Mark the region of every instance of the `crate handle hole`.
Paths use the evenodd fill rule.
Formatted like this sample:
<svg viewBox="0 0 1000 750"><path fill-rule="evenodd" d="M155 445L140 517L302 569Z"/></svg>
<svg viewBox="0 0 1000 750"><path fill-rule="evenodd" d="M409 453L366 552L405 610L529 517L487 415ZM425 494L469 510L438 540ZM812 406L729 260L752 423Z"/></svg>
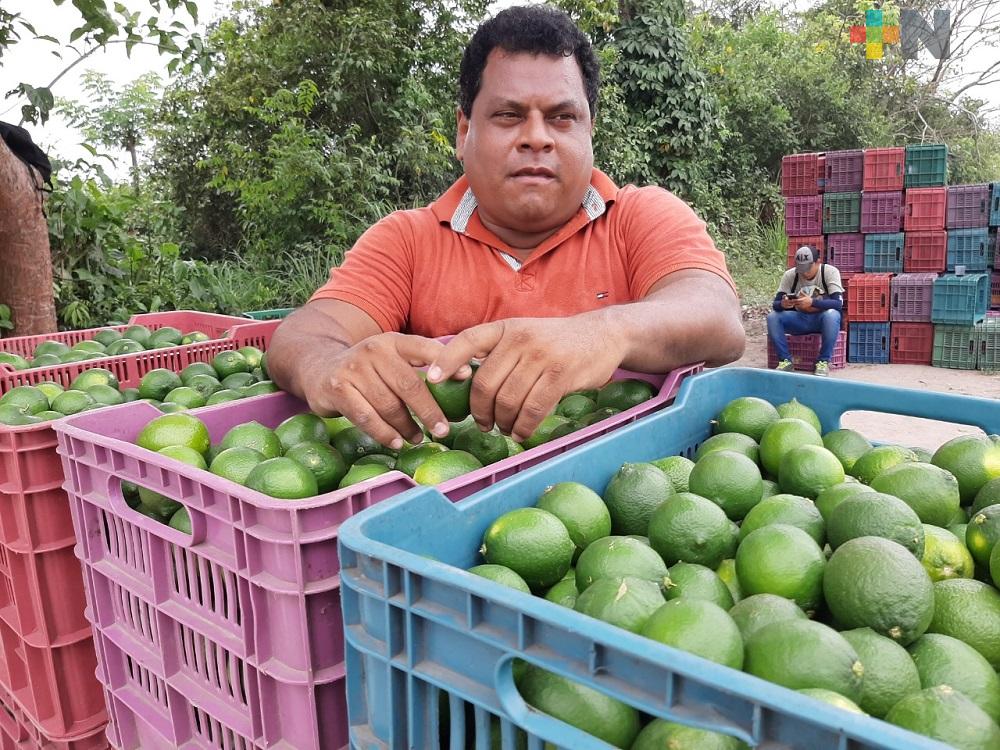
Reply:
<svg viewBox="0 0 1000 750"><path fill-rule="evenodd" d="M108 496L115 514L131 523L147 530L168 541L187 547L202 541L205 535L205 520L203 514L152 489L119 477L110 476L108 486ZM185 510L190 520L191 534L169 525L173 514ZM179 506L169 515L157 513L157 509L167 510L171 502ZM155 503L155 507L148 506L144 500L149 500Z"/></svg>

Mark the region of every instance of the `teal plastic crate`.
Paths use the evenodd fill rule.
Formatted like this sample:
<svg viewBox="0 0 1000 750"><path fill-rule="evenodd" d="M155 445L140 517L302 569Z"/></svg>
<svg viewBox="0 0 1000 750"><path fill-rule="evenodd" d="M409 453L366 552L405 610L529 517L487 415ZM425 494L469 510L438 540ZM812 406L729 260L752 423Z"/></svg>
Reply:
<svg viewBox="0 0 1000 750"><path fill-rule="evenodd" d="M904 257L904 232L868 234L864 236L864 273L902 273Z"/></svg>
<svg viewBox="0 0 1000 750"><path fill-rule="evenodd" d="M947 164L948 150L945 144L915 145L906 147L905 160L905 188L934 187L947 185Z"/></svg>
<svg viewBox="0 0 1000 750"><path fill-rule="evenodd" d="M978 326L939 325L934 325L934 335L932 357L932 365L936 367L965 370L972 370L977 369L980 340L980 331Z"/></svg>
<svg viewBox="0 0 1000 750"><path fill-rule="evenodd" d="M486 528L504 512L534 504L547 485L574 480L601 492L622 463L647 461L667 455L693 455L698 445L711 435L711 422L726 403L739 396L758 396L777 404L796 398L814 408L825 430L838 429L843 413L853 410L886 412L979 426L988 432L1000 430L1000 402L831 379L818 390L814 376L729 367L694 376L683 384L675 405L622 431L489 488L455 505L432 488L416 489L356 515L342 526L339 540L347 661L348 701L352 748L490 749L499 730L503 749L513 750L518 729L527 732L526 747L541 750L544 743L575 750L606 750L608 745L553 718L529 709L514 686L512 668L518 658L618 698L647 714L728 734L756 747L808 748L812 750L929 750L946 746L869 717L849 715L782 687L649 640L555 604L479 578L463 570L477 562L477 551Z"/></svg>
<svg viewBox="0 0 1000 750"><path fill-rule="evenodd" d="M991 183L991 190L990 197L991 199L989 215L989 227L995 227L1000 226L1000 182Z"/></svg>
<svg viewBox="0 0 1000 750"><path fill-rule="evenodd" d="M823 199L823 234L846 233L856 233L860 231L861 217L861 193L854 192L852 193L840 193L824 194Z"/></svg>
<svg viewBox="0 0 1000 750"><path fill-rule="evenodd" d="M948 272L953 272L960 265L964 266L967 272L985 272L989 264L990 237L989 230L985 227L980 228L958 229L947 230L947 250L946 263Z"/></svg>
<svg viewBox="0 0 1000 750"><path fill-rule="evenodd" d="M970 326L982 321L989 307L990 299L990 275L979 273L960 276L947 274L939 277L934 284L931 319L933 323Z"/></svg>
<svg viewBox="0 0 1000 750"><path fill-rule="evenodd" d="M270 320L283 319L293 312L297 308L281 308L277 309L244 312L242 317L258 320Z"/></svg>
<svg viewBox="0 0 1000 750"><path fill-rule="evenodd" d="M979 345L978 352L977 369L987 371L1000 371L1000 317L987 317L977 328Z"/></svg>

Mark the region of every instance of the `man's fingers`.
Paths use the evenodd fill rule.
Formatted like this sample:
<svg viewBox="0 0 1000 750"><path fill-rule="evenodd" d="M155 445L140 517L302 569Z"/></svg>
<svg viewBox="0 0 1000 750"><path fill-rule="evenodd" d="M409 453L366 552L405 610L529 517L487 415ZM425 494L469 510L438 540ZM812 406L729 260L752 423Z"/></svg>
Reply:
<svg viewBox="0 0 1000 750"><path fill-rule="evenodd" d="M563 373L561 369L550 367L541 373L525 396L510 433L516 441L522 442L530 436L538 427L544 418L553 411L564 392Z"/></svg>
<svg viewBox="0 0 1000 750"><path fill-rule="evenodd" d="M388 423L370 401L370 396L362 393L352 385L347 385L339 392L339 411L355 425L381 444L397 449L401 448L403 444L402 434L408 434L409 430L404 429L403 433Z"/></svg>
<svg viewBox="0 0 1000 750"><path fill-rule="evenodd" d="M413 411L436 439L447 435L449 428L447 419L422 379L413 368L405 364L382 376L388 386L399 400ZM408 433L410 442L420 442L424 437L410 419L414 431Z"/></svg>
<svg viewBox="0 0 1000 750"><path fill-rule="evenodd" d="M502 321L498 321L473 327L457 335L443 347L427 371L428 380L435 383L454 377L462 378L462 368L467 367L470 360L474 358L486 358L502 340L504 328Z"/></svg>
<svg viewBox="0 0 1000 750"><path fill-rule="evenodd" d="M497 424L496 399L501 388L519 365L519 354L509 349L505 350L498 348L477 370L472 382L470 397L470 412L481 429L488 430Z"/></svg>

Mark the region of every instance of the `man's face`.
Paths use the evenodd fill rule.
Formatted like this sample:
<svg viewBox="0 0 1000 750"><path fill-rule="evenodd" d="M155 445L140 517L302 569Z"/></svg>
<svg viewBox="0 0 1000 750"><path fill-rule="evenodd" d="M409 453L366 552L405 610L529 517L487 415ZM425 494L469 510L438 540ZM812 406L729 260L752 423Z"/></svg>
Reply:
<svg viewBox="0 0 1000 750"><path fill-rule="evenodd" d="M464 163L465 173L479 204L480 217L485 225L527 234L542 233L557 229L577 212L590 181L593 164L592 127L581 71L574 57L510 53L495 48L489 55L469 119L459 110L456 156Z"/></svg>

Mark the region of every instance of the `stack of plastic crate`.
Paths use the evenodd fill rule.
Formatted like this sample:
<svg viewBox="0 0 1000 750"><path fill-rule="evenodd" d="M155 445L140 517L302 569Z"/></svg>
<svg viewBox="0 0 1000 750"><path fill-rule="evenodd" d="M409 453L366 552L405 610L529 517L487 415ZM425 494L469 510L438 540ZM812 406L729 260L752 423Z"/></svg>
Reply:
<svg viewBox="0 0 1000 750"><path fill-rule="evenodd" d="M825 167L825 156L818 152L785 156L782 161L781 186L782 194L785 198L785 222L787 241L787 267L793 267L795 253L800 246L807 245L816 248L822 254L824 250L824 241L822 229L822 209L823 171Z"/></svg>

